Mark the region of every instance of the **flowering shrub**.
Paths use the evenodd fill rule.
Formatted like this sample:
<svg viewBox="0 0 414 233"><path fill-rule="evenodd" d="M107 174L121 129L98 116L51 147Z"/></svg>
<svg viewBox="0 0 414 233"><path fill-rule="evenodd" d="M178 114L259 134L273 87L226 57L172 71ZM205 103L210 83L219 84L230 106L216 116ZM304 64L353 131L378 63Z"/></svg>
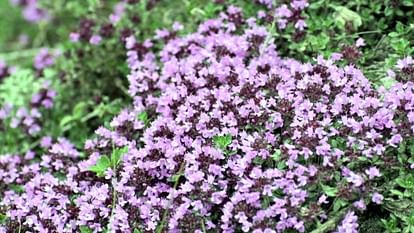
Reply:
<svg viewBox="0 0 414 233"><path fill-rule="evenodd" d="M384 183L385 179L401 172L409 172L411 159L394 156L413 137L413 82L397 82L388 90L384 88L375 89L361 71L352 65L338 66L342 56L338 53L326 60L319 56L315 65L279 56L270 34L265 27L257 25L254 18L243 19L240 9L231 7L217 19L208 20L200 25L197 32L181 37L176 32L180 27L156 35L166 45L155 54L151 40L139 41L132 34L126 38L129 90L133 104L113 119L108 127L101 127L96 130L97 138L86 141L83 154L64 138L54 141L47 137L42 139L39 154L29 151L23 156L9 155L0 158L1 190L1 212L5 214L2 231L71 232L285 232L290 230L301 232L321 231L358 232L359 225L357 214L382 204L390 191ZM33 96L32 106L43 104L46 108L50 94ZM406 58L398 65L404 71L413 62ZM19 113L23 123L28 115Z"/></svg>
<svg viewBox="0 0 414 233"><path fill-rule="evenodd" d="M0 80L0 232L149 232L197 232L310 233L345 232L409 232L413 226L414 188L414 139L414 65L410 36L414 28L407 23L411 17L410 2L385 1L377 4L358 2L293 0L289 1L169 1L76 1L60 6L60 0L53 3L40 1L14 1L38 30L37 34L28 33L17 48L31 48L21 52L0 48ZM8 40L0 32L0 42Z"/></svg>

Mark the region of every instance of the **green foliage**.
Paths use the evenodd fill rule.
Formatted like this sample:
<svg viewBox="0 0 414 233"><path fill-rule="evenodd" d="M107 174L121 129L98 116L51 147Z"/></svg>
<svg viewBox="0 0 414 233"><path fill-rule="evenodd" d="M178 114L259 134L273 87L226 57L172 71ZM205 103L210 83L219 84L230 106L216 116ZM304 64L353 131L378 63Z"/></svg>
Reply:
<svg viewBox="0 0 414 233"><path fill-rule="evenodd" d="M19 43L17 39L20 36L24 34L30 36L36 35L36 26L31 24L27 22L21 17L21 13L19 9L10 5L10 1L6 0L0 2L0 13L1 17L0 24L0 52L6 52L18 50L20 49L24 49L25 46ZM12 25L21 25L17 27Z"/></svg>
<svg viewBox="0 0 414 233"><path fill-rule="evenodd" d="M338 188L336 187L332 187L325 185L321 184L322 189L325 194L329 197L335 197L338 192Z"/></svg>
<svg viewBox="0 0 414 233"><path fill-rule="evenodd" d="M1 213L0 214L0 224L5 224L7 220L7 216L5 214Z"/></svg>
<svg viewBox="0 0 414 233"><path fill-rule="evenodd" d="M128 152L128 147L124 147L118 149L118 148L114 150L113 151L111 155L111 166L114 168L116 168L119 164L121 162L122 156Z"/></svg>
<svg viewBox="0 0 414 233"><path fill-rule="evenodd" d="M413 30L414 10L412 1L396 1L400 3L395 6L395 1L391 0L377 1L369 1L355 0L351 1L331 0L319 0L312 1L306 11L306 20L307 26L306 33L303 38L299 40L295 39L295 29L292 27L276 32L275 41L281 55L295 58L306 62L312 61L314 57L321 55L328 57L333 53L342 51L343 46L348 45L348 46L355 45L355 41L359 38L364 38L366 45L360 49L361 55L356 63L364 72L367 77L378 85L383 84L389 87L393 83L392 79L386 77L386 71L394 67L397 60L405 56L413 55L414 49L412 37L414 36Z"/></svg>
<svg viewBox="0 0 414 233"><path fill-rule="evenodd" d="M40 88L40 81L36 80L31 70L27 69L22 69L17 71L12 75L3 81L0 85L0 103L7 103L11 104L15 106L25 106L30 99L33 94Z"/></svg>
<svg viewBox="0 0 414 233"><path fill-rule="evenodd" d="M93 232L92 229L88 228L90 227L84 226L80 226L79 229L81 233L92 233Z"/></svg>
<svg viewBox="0 0 414 233"><path fill-rule="evenodd" d="M89 169L90 171L94 172L100 177L104 176L105 171L109 168L111 167L111 160L105 155L104 155L100 157L97 162L96 165L91 166Z"/></svg>
<svg viewBox="0 0 414 233"><path fill-rule="evenodd" d="M281 159L281 155L282 153L280 149L276 149L274 153L272 155L272 159L277 162L278 161Z"/></svg>
<svg viewBox="0 0 414 233"><path fill-rule="evenodd" d="M149 121L149 117L147 112L143 111L144 112L139 113L137 117L140 121L141 121L146 125L148 125Z"/></svg>
<svg viewBox="0 0 414 233"><path fill-rule="evenodd" d="M414 176L411 169L406 164L413 164L414 158L414 141L411 139L403 142L399 147L392 152L397 158L398 164L392 167L395 172L388 174L383 174L386 178L388 182L385 182L383 190L384 196L384 203L383 208L387 211L388 216L382 218L381 222L386 230L386 232L414 232Z"/></svg>
<svg viewBox="0 0 414 233"><path fill-rule="evenodd" d="M213 137L213 142L215 147L219 149L224 151L230 145L232 141L232 136L230 135L225 135L219 136L217 135Z"/></svg>
<svg viewBox="0 0 414 233"><path fill-rule="evenodd" d="M335 24L340 27L344 29L347 23L351 23L355 29L356 29L362 25L362 21L361 16L357 13L343 6L332 6L335 10L334 17Z"/></svg>
<svg viewBox="0 0 414 233"><path fill-rule="evenodd" d="M122 155L123 155L128 152L128 147L124 147L122 148L117 148L113 150L110 159L107 155L102 155L98 160L96 164L90 167L89 166L89 170L96 173L98 177L102 177L106 174L105 173L108 168L112 168L114 170L117 168L120 163L122 159Z"/></svg>
<svg viewBox="0 0 414 233"><path fill-rule="evenodd" d="M385 229L384 228L382 223L379 218L373 217L370 218L360 223L360 229L359 227L360 232L369 233L373 233L384 232Z"/></svg>

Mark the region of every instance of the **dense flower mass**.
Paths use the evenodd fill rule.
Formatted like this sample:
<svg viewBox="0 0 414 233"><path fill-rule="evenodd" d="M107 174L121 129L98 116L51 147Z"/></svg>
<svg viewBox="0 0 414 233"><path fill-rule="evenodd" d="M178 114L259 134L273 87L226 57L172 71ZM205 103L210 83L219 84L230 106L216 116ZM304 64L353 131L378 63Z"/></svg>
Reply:
<svg viewBox="0 0 414 233"><path fill-rule="evenodd" d="M414 72L412 58L408 57L398 62L397 80L389 89L375 87L354 64L340 66L342 54L334 54L329 58L317 57L314 63L303 63L293 59L281 57L269 31L257 23L255 18L245 18L240 8L230 7L217 18L203 22L194 33L178 37L183 25L176 23L171 31L160 29L152 40L139 41L132 31L120 36L125 43L129 84L128 93L133 101L132 105L124 109L107 125L97 129L95 138L86 141L82 152L65 138L41 137L37 153L29 149L23 156L11 154L0 156L0 213L5 213L6 220L0 227L0 232L84 232L169 232L173 233L198 232L247 232L260 233L311 232L317 225L326 224L326 231L354 233L360 228L357 214L383 204L385 188L378 182L402 162L392 154L414 134L414 84L411 79ZM41 129L41 110L53 107L56 92L46 83L31 99L29 107L19 109L11 121L12 127L22 127L28 135L35 136ZM99 35L94 32L96 22L85 19L71 36L71 41L81 41L94 45L100 44L102 39L110 36L123 11L121 3L110 17L111 24L101 26ZM280 29L291 21L299 32L306 26L300 13L309 5L303 0L296 0L281 6L273 6L271 1L259 1L273 11ZM41 72L56 61L48 50L42 50L35 59L34 68ZM0 109L0 123L13 112L8 105ZM328 216L338 220L332 226ZM364 45L359 39L355 48ZM163 44L162 49L153 45Z"/></svg>

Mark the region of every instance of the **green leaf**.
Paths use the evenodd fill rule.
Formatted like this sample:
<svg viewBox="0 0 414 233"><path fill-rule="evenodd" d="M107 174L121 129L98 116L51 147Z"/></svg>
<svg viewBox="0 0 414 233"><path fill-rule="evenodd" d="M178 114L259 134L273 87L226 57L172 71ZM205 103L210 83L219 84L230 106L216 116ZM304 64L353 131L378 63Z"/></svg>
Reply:
<svg viewBox="0 0 414 233"><path fill-rule="evenodd" d="M69 116L64 116L61 120L59 124L61 126L59 127L63 127L65 126L74 120L74 118L72 116L68 115Z"/></svg>
<svg viewBox="0 0 414 233"><path fill-rule="evenodd" d="M10 187L10 189L17 193L21 194L22 193L25 191L24 187L21 185L15 184L11 184Z"/></svg>
<svg viewBox="0 0 414 233"><path fill-rule="evenodd" d="M253 164L258 165L262 165L264 161L261 157L257 157L253 159Z"/></svg>
<svg viewBox="0 0 414 233"><path fill-rule="evenodd" d="M336 22L338 26L344 27L346 23L347 22L351 22L353 25L355 29L356 29L362 25L362 20L360 16L355 12L345 7L341 6L335 6L334 8L336 11L335 22Z"/></svg>
<svg viewBox="0 0 414 233"><path fill-rule="evenodd" d="M0 86L0 101L6 102L11 104L17 107L24 106L30 101L31 96L37 92L41 87L40 79L36 79L33 74L33 72L29 69L17 69L12 75L3 80Z"/></svg>
<svg viewBox="0 0 414 233"><path fill-rule="evenodd" d="M78 119L82 118L86 113L87 108L87 104L84 102L79 102L79 103L74 106L76 107L74 107L72 112L73 118Z"/></svg>
<svg viewBox="0 0 414 233"><path fill-rule="evenodd" d="M281 150L280 149L276 149L272 156L271 156L274 161L279 161L281 157Z"/></svg>
<svg viewBox="0 0 414 233"><path fill-rule="evenodd" d="M287 166L285 161L279 161L281 162L277 163L277 168L280 170L284 170Z"/></svg>
<svg viewBox="0 0 414 233"><path fill-rule="evenodd" d="M232 140L232 136L230 135L224 135L222 136L214 136L213 138L213 142L216 148L223 150L225 150L227 146L229 146L231 144Z"/></svg>
<svg viewBox="0 0 414 233"><path fill-rule="evenodd" d="M6 223L7 217L5 214L0 213L0 224L3 225Z"/></svg>
<svg viewBox="0 0 414 233"><path fill-rule="evenodd" d="M141 233L141 231L139 229L135 228L133 232L134 233Z"/></svg>
<svg viewBox="0 0 414 233"><path fill-rule="evenodd" d="M89 170L96 173L99 176L104 176L104 172L111 166L111 162L109 158L105 155L104 155L100 157L96 164L96 165L90 167Z"/></svg>
<svg viewBox="0 0 414 233"><path fill-rule="evenodd" d="M414 187L414 176L410 175L404 177L400 177L395 180L397 184L404 188L409 189L413 189Z"/></svg>
<svg viewBox="0 0 414 233"><path fill-rule="evenodd" d="M387 89L391 88L396 82L396 80L390 77L386 77L386 78L381 79L381 82L383 86Z"/></svg>
<svg viewBox="0 0 414 233"><path fill-rule="evenodd" d="M182 174L176 174L172 176L171 177L171 182L175 183L176 182L180 179L181 175Z"/></svg>
<svg viewBox="0 0 414 233"><path fill-rule="evenodd" d="M347 205L347 202L341 199L338 199L334 201L334 204L333 211L336 212L342 208L343 207Z"/></svg>
<svg viewBox="0 0 414 233"><path fill-rule="evenodd" d="M80 226L79 228L81 233L92 233L93 232L89 227L85 226Z"/></svg>
<svg viewBox="0 0 414 233"><path fill-rule="evenodd" d="M325 185L321 184L322 189L327 196L332 197L336 196L337 192L338 194L338 189L336 187L332 187Z"/></svg>
<svg viewBox="0 0 414 233"><path fill-rule="evenodd" d="M113 168L116 168L119 164L121 161L122 155L126 154L128 151L128 147L126 146L122 148L118 148L114 150L113 151L111 155L111 164Z"/></svg>
<svg viewBox="0 0 414 233"><path fill-rule="evenodd" d="M395 189L391 189L390 191L392 195L393 194L396 195L400 197L403 197L405 195L400 191Z"/></svg>
<svg viewBox="0 0 414 233"><path fill-rule="evenodd" d="M146 111L142 111L144 112L139 113L137 117L137 118L143 122L144 124L148 124L149 123L149 119L148 115Z"/></svg>
<svg viewBox="0 0 414 233"><path fill-rule="evenodd" d="M405 6L414 6L414 2L411 0L403 0L402 4Z"/></svg>

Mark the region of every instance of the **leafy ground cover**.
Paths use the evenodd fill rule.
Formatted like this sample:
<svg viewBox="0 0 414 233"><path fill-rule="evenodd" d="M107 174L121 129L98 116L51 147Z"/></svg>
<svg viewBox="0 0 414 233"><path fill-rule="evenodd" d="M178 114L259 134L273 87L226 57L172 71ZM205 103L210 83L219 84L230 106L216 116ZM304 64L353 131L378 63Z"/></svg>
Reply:
<svg viewBox="0 0 414 233"><path fill-rule="evenodd" d="M406 0L365 1L317 0L250 1L228 0L176 0L70 0L12 0L0 2L0 232L200 232L312 232L414 232L414 90L413 29L414 2Z"/></svg>

